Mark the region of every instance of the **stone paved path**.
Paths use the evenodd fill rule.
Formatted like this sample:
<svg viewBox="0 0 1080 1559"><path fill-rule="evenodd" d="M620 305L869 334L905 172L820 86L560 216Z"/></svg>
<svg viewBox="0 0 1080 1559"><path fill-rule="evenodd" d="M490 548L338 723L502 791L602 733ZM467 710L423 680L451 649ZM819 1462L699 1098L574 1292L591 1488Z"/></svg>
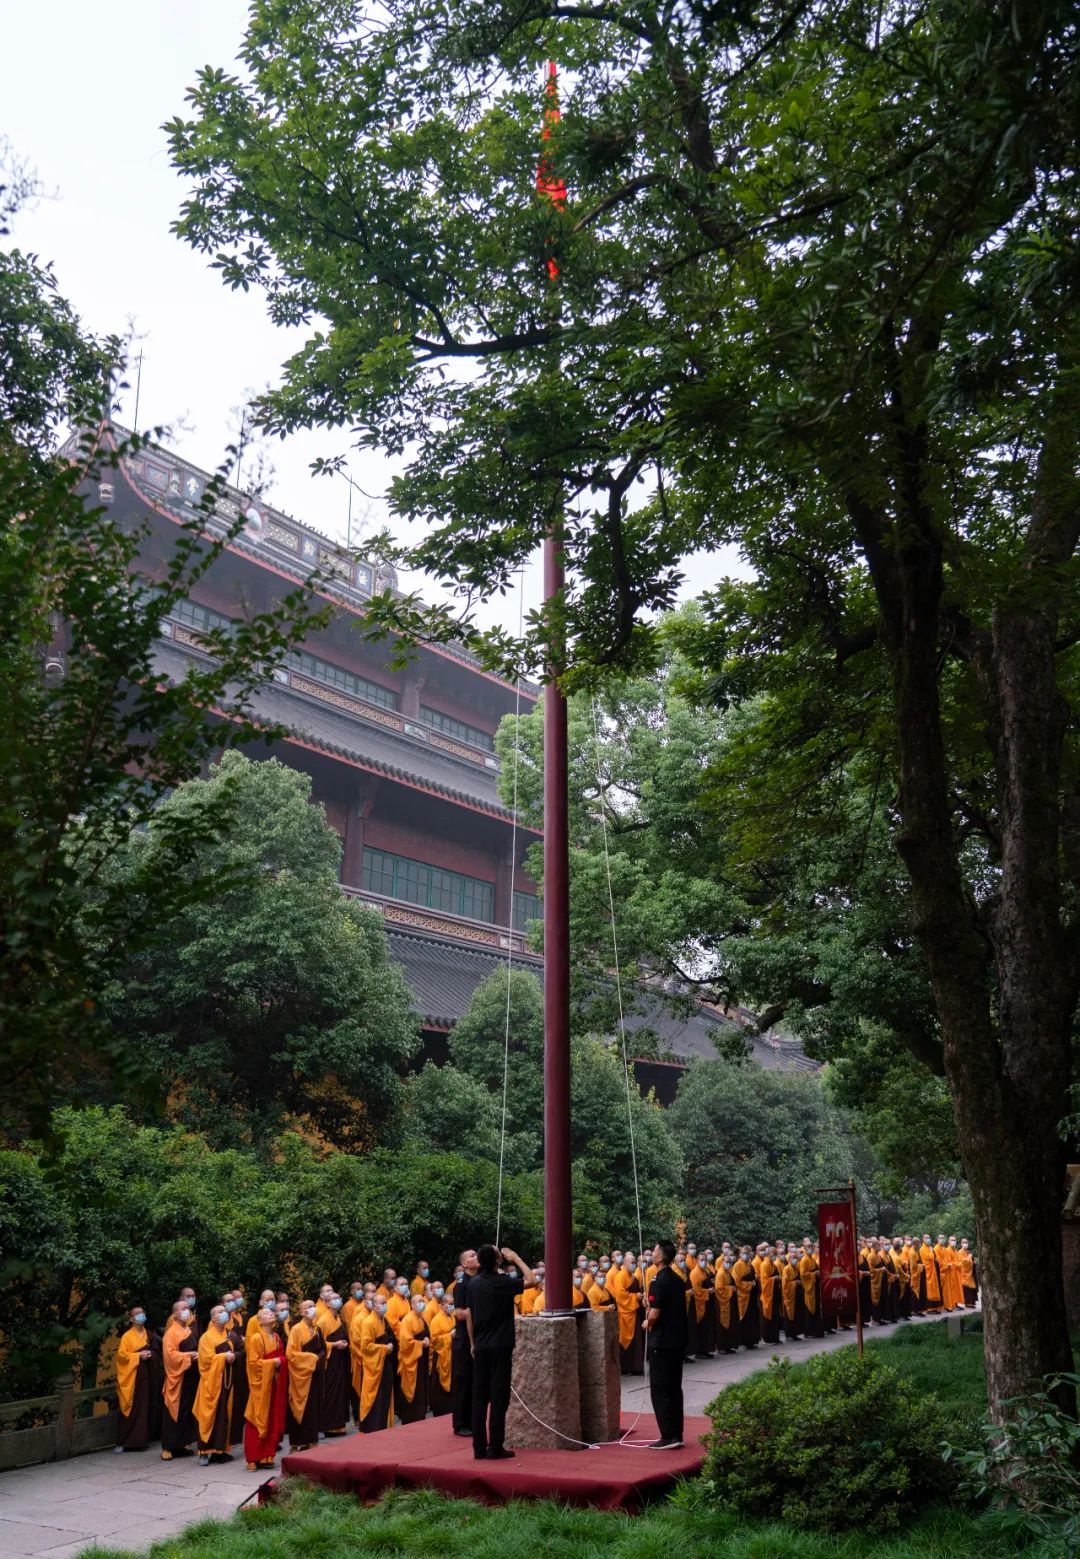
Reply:
<svg viewBox="0 0 1080 1559"><path fill-rule="evenodd" d="M241 1453L232 1464L201 1468L194 1458L162 1464L155 1446L143 1453L98 1452L68 1461L0 1473L0 1559L68 1559L95 1543L105 1547L141 1550L207 1516L228 1517L268 1474L247 1472ZM688 1365L683 1376L686 1411L699 1414L720 1389L766 1365L772 1353L798 1360L851 1343L853 1332L829 1338L746 1351ZM649 1405L642 1381L626 1377L623 1382L623 1408L631 1413ZM920 1318L914 1325L936 1318Z"/></svg>

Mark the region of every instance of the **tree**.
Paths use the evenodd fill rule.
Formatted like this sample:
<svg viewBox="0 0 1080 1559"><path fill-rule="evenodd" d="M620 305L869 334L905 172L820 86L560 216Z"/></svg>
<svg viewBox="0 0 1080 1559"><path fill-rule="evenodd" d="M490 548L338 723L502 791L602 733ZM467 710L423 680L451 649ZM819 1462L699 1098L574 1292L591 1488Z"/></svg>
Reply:
<svg viewBox="0 0 1080 1559"><path fill-rule="evenodd" d="M853 1151L841 1116L830 1103L818 1076L768 1072L753 1066L698 1059L688 1068L669 1112L672 1130L686 1161L686 1211L688 1231L700 1239L756 1243L763 1239L798 1238L816 1228L817 1190L846 1183L853 1170Z"/></svg>
<svg viewBox="0 0 1080 1559"><path fill-rule="evenodd" d="M340 841L310 797L310 779L274 760L257 762L230 752L205 780L189 780L163 801L145 828L135 831L116 866L134 912L160 853L159 835L180 830L202 840L187 868L192 880L218 883L215 897L199 897L177 913L120 967L103 1003L108 1021L138 1054L169 1097L169 1112L219 1147L257 1143L291 1120L338 1147L361 1151L387 1139L398 1121L403 1096L401 1074L418 1045L418 1025L401 971L390 958L381 916L342 896L338 884ZM215 839L207 822L228 805L229 830Z"/></svg>
<svg viewBox="0 0 1080 1559"><path fill-rule="evenodd" d="M507 973L499 970L479 987L450 1037L451 1065L427 1068L410 1083L410 1136L418 1142L498 1163L501 1149L506 1173L538 1171L543 1163L543 999L539 983L529 971L517 970L510 974L509 1045L507 1049ZM613 1045L594 1035L576 1035L571 1042L571 1153L574 1182L574 1222L580 1239L638 1240L635 1164L640 1193L642 1228L646 1239L674 1225L680 1207L681 1162L664 1114L653 1100L643 1099ZM504 1055L506 1060L506 1137L502 1140Z"/></svg>
<svg viewBox="0 0 1080 1559"><path fill-rule="evenodd" d="M264 406L268 425L349 424L359 440L411 455L394 502L432 527L410 559L453 580L465 599L498 588L558 520L575 583L554 609L574 644L568 686L653 653L645 613L669 603L683 554L736 540L758 579L714 602L716 691L726 700L808 689L804 723L881 758L894 800L889 832L902 860L979 1229L985 1279L988 1380L992 1402L1020 1394L1033 1376L1070 1367L1060 1256L1061 1116L1078 985L1075 744L1079 283L1075 262L1077 63L1075 7L1060 0L969 7L955 2L659 8L656 4L389 0L376 24L351 0L327 8L305 1L255 16L242 49L243 79L207 69L192 95L193 116L170 126L175 162L193 186L178 227L237 286L263 286L281 322L321 321ZM536 67L551 47L574 69L574 87L547 147L573 197L563 210L536 191ZM536 655L546 624L538 614L528 634ZM646 472L656 485L629 501Z"/></svg>
<svg viewBox="0 0 1080 1559"><path fill-rule="evenodd" d="M146 441L134 439L116 451L93 433L71 459L57 457L57 429L65 419L96 426L109 400L120 345L87 338L47 267L14 249L0 256L0 589L5 608L0 635L0 963L0 1125L15 1132L43 1128L51 1106L88 1062L131 1085L134 1061L101 1019L101 990L145 931L161 928L179 904L216 889L187 870L196 847L222 829L229 809L223 792L219 812L181 820L159 825L153 874L137 884L108 882L108 863L172 788L197 773L211 753L268 737L251 715L251 694L316 618L299 589L228 636L210 635L214 658L191 668L182 682L162 685L154 661L163 617L212 564L243 521L219 528L210 518L224 482L218 477L182 533L160 589L152 595L134 578L142 531L123 532L107 506L115 464ZM0 211L18 202L19 181L0 192ZM228 718L211 721L211 707Z"/></svg>

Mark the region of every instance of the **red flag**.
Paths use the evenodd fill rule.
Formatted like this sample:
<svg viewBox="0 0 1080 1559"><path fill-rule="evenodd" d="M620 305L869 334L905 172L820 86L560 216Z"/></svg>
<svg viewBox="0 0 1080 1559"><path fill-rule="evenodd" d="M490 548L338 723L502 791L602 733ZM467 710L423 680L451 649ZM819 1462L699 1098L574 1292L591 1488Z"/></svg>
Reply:
<svg viewBox="0 0 1080 1559"><path fill-rule="evenodd" d="M565 184L552 165L547 152L542 149L536 176L537 191L551 200L553 205L560 209L565 207L568 192ZM543 143L550 140L553 127L560 119L557 86L557 69L555 61L549 61L546 93L548 101L544 111L544 121L541 138ZM547 262L549 276L554 280L558 275L558 265L552 257Z"/></svg>
<svg viewBox="0 0 1080 1559"><path fill-rule="evenodd" d="M856 1311L858 1274L855 1246L855 1230L850 1201L819 1204L820 1286L822 1317L854 1316Z"/></svg>

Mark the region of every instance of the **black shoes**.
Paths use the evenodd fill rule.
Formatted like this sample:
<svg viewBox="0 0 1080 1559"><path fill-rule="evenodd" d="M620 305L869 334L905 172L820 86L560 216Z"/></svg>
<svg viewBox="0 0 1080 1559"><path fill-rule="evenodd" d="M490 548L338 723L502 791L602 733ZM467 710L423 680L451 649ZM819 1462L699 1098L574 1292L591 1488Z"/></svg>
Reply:
<svg viewBox="0 0 1080 1559"><path fill-rule="evenodd" d="M468 1429L455 1429L453 1433L455 1437L468 1438L472 1439L472 1431Z"/></svg>
<svg viewBox="0 0 1080 1559"><path fill-rule="evenodd" d="M654 1450L670 1450L684 1447L684 1443L682 1439L660 1439L649 1444L648 1448Z"/></svg>
<svg viewBox="0 0 1080 1559"><path fill-rule="evenodd" d="M499 1449L489 1448L487 1452L487 1459L492 1460L499 1460L512 1459L516 1456L514 1451L504 1448Z"/></svg>

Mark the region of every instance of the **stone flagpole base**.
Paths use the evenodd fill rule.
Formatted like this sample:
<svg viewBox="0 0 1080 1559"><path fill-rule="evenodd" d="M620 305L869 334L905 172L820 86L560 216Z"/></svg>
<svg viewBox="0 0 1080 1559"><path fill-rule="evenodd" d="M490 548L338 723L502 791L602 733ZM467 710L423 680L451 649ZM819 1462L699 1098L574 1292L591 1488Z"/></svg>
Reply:
<svg viewBox="0 0 1080 1559"><path fill-rule="evenodd" d="M517 1396L512 1396L507 1419L506 1443L509 1447L576 1450L585 1444L618 1438L620 1393L617 1348L617 1324L614 1312L580 1308L572 1315L535 1315L517 1319L512 1384Z"/></svg>

